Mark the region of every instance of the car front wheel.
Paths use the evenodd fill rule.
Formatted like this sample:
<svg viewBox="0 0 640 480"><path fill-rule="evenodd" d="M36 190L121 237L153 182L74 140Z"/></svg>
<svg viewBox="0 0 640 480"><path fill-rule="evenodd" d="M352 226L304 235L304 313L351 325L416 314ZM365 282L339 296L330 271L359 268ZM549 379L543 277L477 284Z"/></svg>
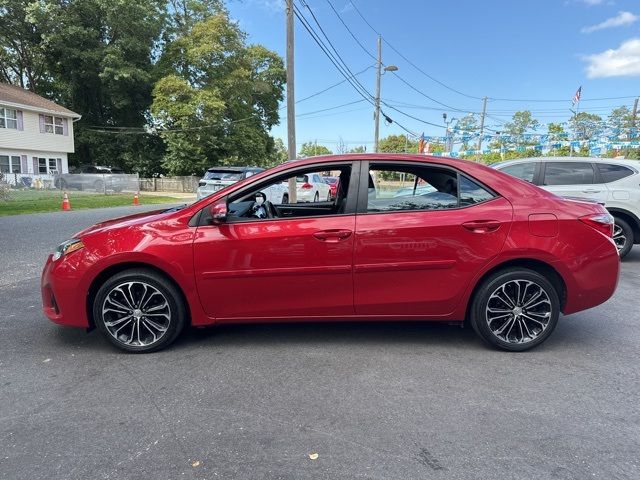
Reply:
<svg viewBox="0 0 640 480"><path fill-rule="evenodd" d="M129 352L144 353L162 349L174 341L183 329L186 322L186 310L182 296L173 283L157 272L145 269L131 269L119 273L108 279L98 290L93 303L93 317L96 326L111 343L119 348Z"/></svg>
<svg viewBox="0 0 640 480"><path fill-rule="evenodd" d="M481 338L493 346L507 351L524 351L539 345L548 338L557 324L560 311L559 294L549 280L537 272L523 268L512 268L497 272L485 280L476 292L470 313L470 323Z"/></svg>
<svg viewBox="0 0 640 480"><path fill-rule="evenodd" d="M632 229L626 221L620 218L616 217L615 218L613 238L619 253L620 258L624 257L629 253L633 246L634 240L634 234Z"/></svg>

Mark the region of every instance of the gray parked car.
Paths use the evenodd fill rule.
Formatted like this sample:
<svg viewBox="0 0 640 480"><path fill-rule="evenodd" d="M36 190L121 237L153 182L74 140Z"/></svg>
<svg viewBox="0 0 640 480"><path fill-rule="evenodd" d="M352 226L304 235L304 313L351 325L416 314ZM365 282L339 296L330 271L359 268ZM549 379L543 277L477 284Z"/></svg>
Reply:
<svg viewBox="0 0 640 480"><path fill-rule="evenodd" d="M64 189L93 190L97 191L112 190L118 192L127 187L129 179L121 169L113 167L85 165L76 168L68 174L59 174L54 177L54 184L55 188Z"/></svg>
<svg viewBox="0 0 640 480"><path fill-rule="evenodd" d="M199 185L196 192L198 200L210 195L215 192L246 178L263 171L263 168L255 167L247 167L225 166L223 167L213 167L208 169L203 178L199 181Z"/></svg>

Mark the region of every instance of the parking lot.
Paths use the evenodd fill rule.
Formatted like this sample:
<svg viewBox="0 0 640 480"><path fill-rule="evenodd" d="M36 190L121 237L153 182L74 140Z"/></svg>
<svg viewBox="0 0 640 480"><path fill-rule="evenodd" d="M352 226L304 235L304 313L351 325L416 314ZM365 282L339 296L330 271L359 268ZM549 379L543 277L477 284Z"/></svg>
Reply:
<svg viewBox="0 0 640 480"><path fill-rule="evenodd" d="M640 310L640 246L625 259L616 296L600 307L563 318L551 338L536 350L517 354L495 351L482 344L472 330L440 324L412 323L257 325L228 326L188 331L168 350L146 355L127 355L115 350L96 332L59 327L46 320L41 311L39 275L47 254L60 242L91 223L135 211L133 207L0 217L0 479L156 479L201 478L338 479L356 478L387 479L439 478L454 479L640 479Z"/></svg>

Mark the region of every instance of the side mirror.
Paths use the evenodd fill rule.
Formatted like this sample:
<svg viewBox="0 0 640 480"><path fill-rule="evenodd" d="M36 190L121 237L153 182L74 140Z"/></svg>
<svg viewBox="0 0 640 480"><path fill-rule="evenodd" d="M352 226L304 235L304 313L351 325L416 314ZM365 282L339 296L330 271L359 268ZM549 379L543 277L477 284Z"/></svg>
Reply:
<svg viewBox="0 0 640 480"><path fill-rule="evenodd" d="M217 201L209 207L212 218L212 223L216 225L224 223L227 217L228 210L227 207L226 198Z"/></svg>

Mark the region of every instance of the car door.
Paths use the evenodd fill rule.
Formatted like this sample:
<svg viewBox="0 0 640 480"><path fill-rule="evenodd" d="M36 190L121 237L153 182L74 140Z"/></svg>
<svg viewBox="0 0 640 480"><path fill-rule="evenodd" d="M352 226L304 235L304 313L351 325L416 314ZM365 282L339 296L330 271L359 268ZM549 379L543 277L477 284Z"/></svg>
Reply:
<svg viewBox="0 0 640 480"><path fill-rule="evenodd" d="M449 168L425 164L371 162L372 173L362 166L356 223L354 262L354 299L356 315L388 315L392 318L413 317L441 317L453 312L472 278L488 261L499 253L507 235L512 217L512 206L508 201L475 181ZM435 188L425 194L394 196L397 191L413 181L416 177ZM374 181L376 186L367 188Z"/></svg>
<svg viewBox="0 0 640 480"><path fill-rule="evenodd" d="M281 318L294 317L311 319L329 316L353 315L353 292L352 271L355 219L355 197L347 193L345 209L338 214L327 210L294 209L296 205L286 205L288 216L277 218L231 218L221 225L199 225L194 243L194 266L198 292L207 315L220 319ZM283 182L287 177L279 175L271 180L256 182L255 186L247 186L242 189L242 195L263 190L271 185ZM356 192L357 175L351 175L350 190ZM355 166L349 163L331 167L350 170ZM231 208L242 203L231 195L229 199ZM308 172L293 168L294 175Z"/></svg>
<svg viewBox="0 0 640 480"><path fill-rule="evenodd" d="M547 190L560 196L591 199L603 203L606 201L608 192L607 187L601 183L597 183L598 176L596 174L593 164L588 162L550 161L548 162L543 162L541 178L541 186Z"/></svg>

